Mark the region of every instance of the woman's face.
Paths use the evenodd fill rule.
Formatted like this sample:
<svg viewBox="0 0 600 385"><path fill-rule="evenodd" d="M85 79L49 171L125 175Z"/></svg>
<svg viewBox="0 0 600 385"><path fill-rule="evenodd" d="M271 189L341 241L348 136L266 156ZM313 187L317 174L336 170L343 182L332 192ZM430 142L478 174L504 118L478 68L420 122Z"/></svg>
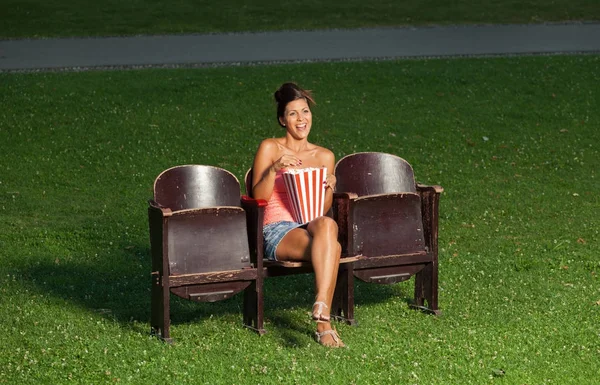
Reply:
<svg viewBox="0 0 600 385"><path fill-rule="evenodd" d="M284 116L280 118L281 123L285 126L288 132L294 137L298 139L306 138L310 131L312 124L312 115L310 109L306 100L303 97L302 99L298 99L288 103L284 112Z"/></svg>

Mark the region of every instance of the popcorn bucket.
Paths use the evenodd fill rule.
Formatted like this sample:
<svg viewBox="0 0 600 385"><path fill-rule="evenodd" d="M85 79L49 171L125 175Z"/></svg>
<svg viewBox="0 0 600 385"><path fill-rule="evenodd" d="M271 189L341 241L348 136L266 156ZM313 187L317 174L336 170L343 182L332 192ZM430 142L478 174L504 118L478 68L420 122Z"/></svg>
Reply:
<svg viewBox="0 0 600 385"><path fill-rule="evenodd" d="M325 195L325 184L327 172L327 167L319 168L291 169L283 173L286 190L292 211L292 215L296 222L303 224L307 223L318 217L323 215Z"/></svg>

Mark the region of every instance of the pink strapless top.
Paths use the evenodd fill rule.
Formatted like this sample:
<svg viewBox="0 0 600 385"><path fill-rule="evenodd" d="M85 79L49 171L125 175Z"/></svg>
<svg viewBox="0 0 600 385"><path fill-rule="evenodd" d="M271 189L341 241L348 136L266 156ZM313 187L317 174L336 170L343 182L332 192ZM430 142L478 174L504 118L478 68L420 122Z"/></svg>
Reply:
<svg viewBox="0 0 600 385"><path fill-rule="evenodd" d="M294 219L291 213L291 207L287 195L285 185L282 174L286 170L282 169L277 172L276 174L273 191L264 212L264 219L263 224L265 225L276 222L283 221L290 221L294 222Z"/></svg>

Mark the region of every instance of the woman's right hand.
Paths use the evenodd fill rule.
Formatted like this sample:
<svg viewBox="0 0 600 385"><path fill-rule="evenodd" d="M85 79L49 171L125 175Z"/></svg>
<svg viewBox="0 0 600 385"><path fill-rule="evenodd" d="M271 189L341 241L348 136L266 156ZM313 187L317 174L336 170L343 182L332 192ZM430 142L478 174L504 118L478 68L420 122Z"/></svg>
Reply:
<svg viewBox="0 0 600 385"><path fill-rule="evenodd" d="M302 165L302 160L297 157L293 155L287 154L285 154L275 161L271 167L271 170L276 173L280 170L289 167L299 166Z"/></svg>

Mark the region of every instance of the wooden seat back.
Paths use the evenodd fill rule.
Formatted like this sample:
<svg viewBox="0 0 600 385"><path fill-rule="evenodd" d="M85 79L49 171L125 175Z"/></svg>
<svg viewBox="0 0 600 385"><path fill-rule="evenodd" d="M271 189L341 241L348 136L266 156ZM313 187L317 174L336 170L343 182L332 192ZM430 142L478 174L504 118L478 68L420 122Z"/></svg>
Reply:
<svg viewBox="0 0 600 385"><path fill-rule="evenodd" d="M348 220L353 226L348 229L347 246L349 255L362 255L366 257L388 256L425 253L425 245L420 197L417 193L413 169L407 161L392 154L367 152L348 155L336 163L335 172L337 182L336 191L356 194L358 197L351 202L352 208L347 215L351 216Z"/></svg>
<svg viewBox="0 0 600 385"><path fill-rule="evenodd" d="M391 154L374 152L362 152L353 154L346 156L338 161L335 167L334 173L337 181L336 191L347 192L352 192L359 196L407 192L416 193L416 188L413 169L410 164L405 160L397 156Z"/></svg>
<svg viewBox="0 0 600 385"><path fill-rule="evenodd" d="M201 165L185 165L171 168L164 171L156 178L154 185L154 200L161 205L174 211L195 208L223 206L235 206L240 207L240 183L232 173L217 167Z"/></svg>
<svg viewBox="0 0 600 385"><path fill-rule="evenodd" d="M168 243L169 275L191 274L218 271L242 269L251 266L246 225L246 215L240 204L240 186L236 177L228 171L216 167L200 165L186 165L168 169L158 176L154 185L154 199L160 205L174 211L168 222Z"/></svg>

